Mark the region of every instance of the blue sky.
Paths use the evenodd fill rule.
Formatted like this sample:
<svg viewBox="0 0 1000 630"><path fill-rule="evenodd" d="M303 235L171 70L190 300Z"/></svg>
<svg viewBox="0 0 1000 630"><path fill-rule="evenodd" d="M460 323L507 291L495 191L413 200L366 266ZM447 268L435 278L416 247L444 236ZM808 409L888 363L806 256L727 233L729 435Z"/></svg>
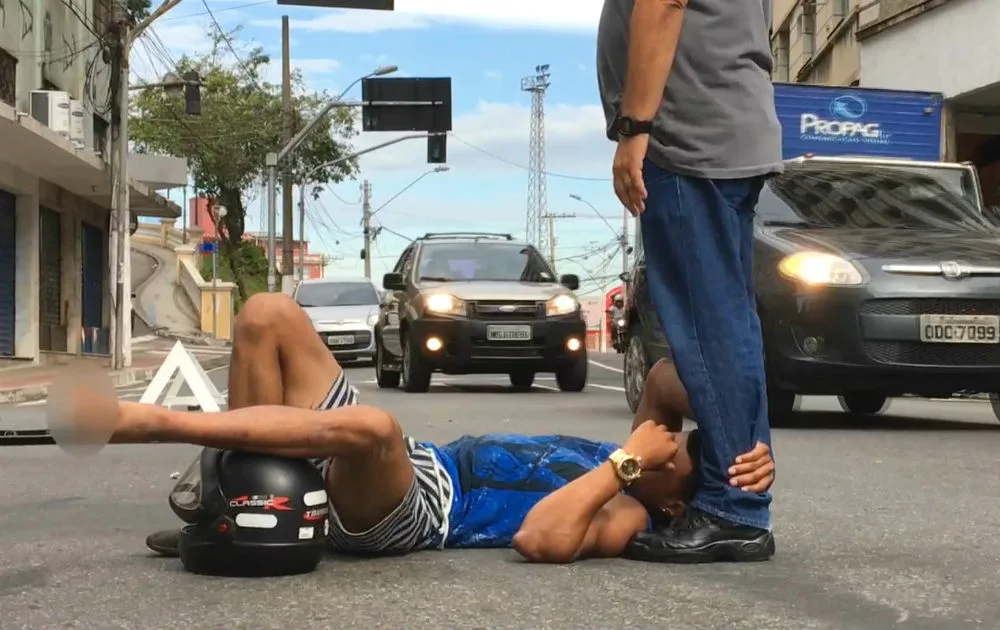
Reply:
<svg viewBox="0 0 1000 630"><path fill-rule="evenodd" d="M552 74L546 104L548 210L557 213L575 213L577 217L556 220L558 272L603 277L620 272L621 256L611 244L617 236L588 206L569 197L577 193L596 207L618 231L623 217L608 180L613 147L604 137L594 69L595 30L602 0L508 0L494 7L451 0L396 0L396 12L360 11L285 6L238 0L187 0L154 25L152 41L141 44L133 64L139 79L150 80L166 71L157 39L174 59L203 45L206 29L213 28L208 10L227 31L239 26L241 45L261 44L273 57L272 80L280 79L280 15L291 17L291 63L302 70L310 87L339 93L349 82L383 64L398 65L396 76L451 76L454 104L454 137L448 139L448 172L427 175L379 212L375 220L385 228L376 242L373 269L376 278L392 266L406 241L391 232L413 237L428 231L492 230L524 235L528 177L529 94L520 91L520 78L533 74L536 65L548 63ZM362 274L360 226L360 179L370 180L376 208L427 171L425 142L413 139L362 157L359 180L341 183L307 206L307 233L312 249L338 257L329 266L327 275L354 276ZM263 229L260 200L250 199L248 229ZM363 134L354 141L357 149L386 141L393 134ZM349 96L360 97L360 85Z"/></svg>

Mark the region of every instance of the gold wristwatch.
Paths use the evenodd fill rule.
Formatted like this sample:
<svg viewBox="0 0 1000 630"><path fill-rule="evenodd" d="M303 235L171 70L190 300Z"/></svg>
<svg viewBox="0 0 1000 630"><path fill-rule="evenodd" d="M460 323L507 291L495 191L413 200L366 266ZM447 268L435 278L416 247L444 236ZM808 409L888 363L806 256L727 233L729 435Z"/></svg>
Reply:
<svg viewBox="0 0 1000 630"><path fill-rule="evenodd" d="M621 481L627 485L632 483L640 477L642 472L642 462L641 458L631 455L622 449L618 449L609 455L609 460L612 464L617 475Z"/></svg>

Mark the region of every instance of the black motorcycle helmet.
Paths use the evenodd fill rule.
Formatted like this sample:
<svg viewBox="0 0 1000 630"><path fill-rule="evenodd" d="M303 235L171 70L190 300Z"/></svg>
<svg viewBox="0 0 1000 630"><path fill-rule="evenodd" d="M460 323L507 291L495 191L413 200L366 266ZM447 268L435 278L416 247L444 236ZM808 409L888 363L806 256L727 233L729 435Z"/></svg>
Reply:
<svg viewBox="0 0 1000 630"><path fill-rule="evenodd" d="M324 555L328 528L328 505L324 481L319 471L308 461L241 452L205 448L178 481L169 498L171 509L188 525L183 528L179 542L179 552L184 568L193 573L220 576L272 576L308 573L316 568Z"/></svg>

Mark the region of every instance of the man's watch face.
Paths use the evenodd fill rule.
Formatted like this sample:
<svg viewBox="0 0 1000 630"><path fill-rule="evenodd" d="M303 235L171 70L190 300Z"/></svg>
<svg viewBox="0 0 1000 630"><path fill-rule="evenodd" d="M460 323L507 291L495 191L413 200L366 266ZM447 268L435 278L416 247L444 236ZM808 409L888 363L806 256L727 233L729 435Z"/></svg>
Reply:
<svg viewBox="0 0 1000 630"><path fill-rule="evenodd" d="M620 468L623 476L630 478L638 476L641 471L638 461L632 458L630 458L622 461Z"/></svg>

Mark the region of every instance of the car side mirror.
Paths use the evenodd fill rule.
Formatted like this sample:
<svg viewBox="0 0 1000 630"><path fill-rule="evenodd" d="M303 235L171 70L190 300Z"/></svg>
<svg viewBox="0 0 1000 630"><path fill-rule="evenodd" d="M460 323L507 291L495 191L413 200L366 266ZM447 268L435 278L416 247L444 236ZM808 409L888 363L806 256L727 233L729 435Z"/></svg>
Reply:
<svg viewBox="0 0 1000 630"><path fill-rule="evenodd" d="M560 284L574 292L576 290L579 288L579 279L577 275L573 274L565 274L560 277Z"/></svg>
<svg viewBox="0 0 1000 630"><path fill-rule="evenodd" d="M405 290L405 283L402 274L390 272L383 275L383 288L389 291Z"/></svg>
<svg viewBox="0 0 1000 630"><path fill-rule="evenodd" d="M618 275L619 279L623 282L627 282L629 275L627 272L623 272Z"/></svg>

